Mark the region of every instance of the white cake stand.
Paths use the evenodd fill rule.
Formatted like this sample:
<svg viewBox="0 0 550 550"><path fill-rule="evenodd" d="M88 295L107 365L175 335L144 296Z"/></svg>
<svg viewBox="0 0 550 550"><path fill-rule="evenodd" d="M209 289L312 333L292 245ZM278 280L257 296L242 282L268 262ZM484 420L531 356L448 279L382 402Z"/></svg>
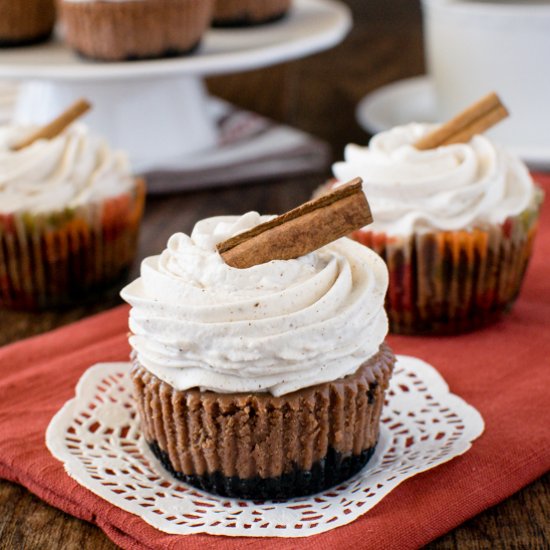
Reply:
<svg viewBox="0 0 550 550"><path fill-rule="evenodd" d="M217 133L202 78L209 75L217 75L245 71L300 58L330 48L342 41L351 26L351 16L348 7L333 0L294 0L293 8L285 19L269 25L241 29L211 30L205 36L199 51L191 56L158 60L115 63L106 63L86 61L77 56L59 39L42 46L0 50L0 78L20 79L23 83L14 116L16 122L40 124L53 118L80 96L92 100L95 109L85 118L88 125L107 138L110 144L128 151L134 170L142 172L174 165L174 161L215 146L217 142Z"/></svg>

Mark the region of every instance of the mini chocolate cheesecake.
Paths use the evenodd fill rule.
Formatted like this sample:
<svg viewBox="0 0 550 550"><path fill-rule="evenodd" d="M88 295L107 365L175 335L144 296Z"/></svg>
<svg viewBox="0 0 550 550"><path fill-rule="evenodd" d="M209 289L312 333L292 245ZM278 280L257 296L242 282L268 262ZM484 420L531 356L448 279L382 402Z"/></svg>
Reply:
<svg viewBox="0 0 550 550"><path fill-rule="evenodd" d="M32 45L49 39L53 30L55 21L55 0L0 0L0 47L12 47Z"/></svg>
<svg viewBox="0 0 550 550"><path fill-rule="evenodd" d="M130 306L130 343L134 351L133 383L144 439L169 472L182 481L211 492L230 497L254 499L290 498L320 492L347 479L366 465L377 444L382 406L395 359L384 341L389 326L383 304L388 280L387 268L377 254L343 236L373 220L359 180L354 180L332 192L277 217L260 216L257 212L204 219L197 223L189 236L179 232L170 238L163 253L143 260L140 277L120 292Z"/></svg>
<svg viewBox="0 0 550 550"><path fill-rule="evenodd" d="M65 40L81 57L105 61L126 61L172 57L190 54L198 48L203 35L210 24L214 0L136 0L120 2L59 0L60 13L65 29Z"/></svg>
<svg viewBox="0 0 550 550"><path fill-rule="evenodd" d="M251 393L223 394L195 389L179 391L159 379L136 362L132 371L135 395L142 423L143 434L152 451L174 477L201 489L229 497L252 499L274 499L296 497L320 492L348 479L364 467L374 452L378 438L380 418L386 390L396 358L385 343L378 353L362 365L355 373L344 378L306 388L278 397L265 393Z"/></svg>

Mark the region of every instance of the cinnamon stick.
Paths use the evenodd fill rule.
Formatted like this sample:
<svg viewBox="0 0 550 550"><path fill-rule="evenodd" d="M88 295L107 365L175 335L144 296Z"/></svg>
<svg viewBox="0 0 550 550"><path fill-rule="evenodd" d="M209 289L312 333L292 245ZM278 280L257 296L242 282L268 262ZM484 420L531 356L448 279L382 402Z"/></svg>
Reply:
<svg viewBox="0 0 550 550"><path fill-rule="evenodd" d="M479 134L486 130L508 116L508 111L501 101L497 94L493 92L476 102L461 113L415 143L415 147L421 150L432 149L443 145L447 145L455 143L467 143L474 135Z"/></svg>
<svg viewBox="0 0 550 550"><path fill-rule="evenodd" d="M84 99L79 99L58 117L46 125L40 128L26 138L12 146L12 150L18 151L30 145L40 139L52 139L61 133L67 127L78 118L88 111L91 107L90 103Z"/></svg>
<svg viewBox="0 0 550 550"><path fill-rule="evenodd" d="M306 203L286 213L227 240L217 245L218 251L228 265L237 268L247 268L274 260L296 258L311 252L372 222L373 218L365 195L362 189L362 180L357 178L327 194Z"/></svg>

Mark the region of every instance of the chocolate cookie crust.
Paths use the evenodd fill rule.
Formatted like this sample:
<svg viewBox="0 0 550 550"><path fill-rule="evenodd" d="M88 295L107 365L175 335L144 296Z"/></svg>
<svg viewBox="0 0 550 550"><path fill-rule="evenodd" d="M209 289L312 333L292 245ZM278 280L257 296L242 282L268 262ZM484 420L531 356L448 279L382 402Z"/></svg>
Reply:
<svg viewBox="0 0 550 550"><path fill-rule="evenodd" d="M315 463L310 470L305 471L296 466L289 472L277 477L264 478L257 476L243 480L237 476L227 477L219 472L207 473L201 476L197 475L186 475L175 470L167 453L161 450L156 442L151 442L149 447L165 468L177 479L201 489L209 492L233 498L254 499L283 499L309 495L323 491L344 481L359 472L367 463L375 451L375 446L363 451L358 455L352 455L345 457L333 449L329 447L326 457Z"/></svg>
<svg viewBox="0 0 550 550"><path fill-rule="evenodd" d="M201 488L226 495L244 498L280 498L313 493L329 487L356 473L367 462L376 444L384 396L395 361L393 354L386 345L382 345L378 353L362 365L354 374L341 379L307 388L279 397L267 393L255 394L223 394L195 389L179 391L160 380L136 362L132 371L134 390L145 438L160 459L175 476Z"/></svg>

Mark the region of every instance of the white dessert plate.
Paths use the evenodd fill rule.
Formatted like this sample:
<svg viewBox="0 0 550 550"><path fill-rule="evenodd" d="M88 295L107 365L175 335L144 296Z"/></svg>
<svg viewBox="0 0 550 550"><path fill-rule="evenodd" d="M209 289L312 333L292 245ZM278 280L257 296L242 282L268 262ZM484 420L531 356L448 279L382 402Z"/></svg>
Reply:
<svg viewBox="0 0 550 550"><path fill-rule="evenodd" d="M188 165L188 160L217 148L220 140L216 123L209 110L209 103L202 77L256 69L304 57L335 46L344 38L351 27L352 19L349 7L335 0L295 0L285 19L264 26L241 29L209 29L195 54L175 58L112 63L83 60L58 37L48 43L32 47L0 50L0 78L17 79L23 82L15 109L14 121L23 124L43 124L55 117L79 97L86 97L95 107L86 117L86 123L91 129L104 137L112 146L126 151L135 170L142 173Z"/></svg>
<svg viewBox="0 0 550 550"><path fill-rule="evenodd" d="M365 131L374 134L397 125L415 121L420 122L434 122L438 121L435 90L431 80L427 75L417 77L396 81L380 88L370 93L361 100L356 109L356 117L359 124ZM507 147L519 156L532 168L550 170L550 148L536 148L523 146L520 142Z"/></svg>

